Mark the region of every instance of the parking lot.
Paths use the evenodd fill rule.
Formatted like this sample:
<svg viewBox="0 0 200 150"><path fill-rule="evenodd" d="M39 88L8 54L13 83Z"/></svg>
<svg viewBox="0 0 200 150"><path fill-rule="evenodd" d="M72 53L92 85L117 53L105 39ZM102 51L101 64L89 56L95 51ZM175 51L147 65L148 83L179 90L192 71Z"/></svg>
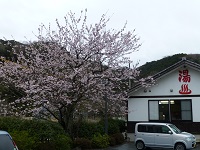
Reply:
<svg viewBox="0 0 200 150"><path fill-rule="evenodd" d="M105 150L137 150L134 144L134 142L127 142L122 145L108 148ZM197 148L192 149L195 150L199 149L197 150L199 150L200 146L199 147L199 142L196 147ZM151 149L154 150L173 150L171 149L162 149L158 148L160 149Z"/></svg>

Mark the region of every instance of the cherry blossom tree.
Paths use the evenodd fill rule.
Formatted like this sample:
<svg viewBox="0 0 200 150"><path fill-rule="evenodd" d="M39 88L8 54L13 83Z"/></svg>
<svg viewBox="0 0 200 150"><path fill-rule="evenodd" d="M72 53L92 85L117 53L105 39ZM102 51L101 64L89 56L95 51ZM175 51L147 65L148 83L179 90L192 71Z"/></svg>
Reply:
<svg viewBox="0 0 200 150"><path fill-rule="evenodd" d="M107 29L106 26L109 20L103 14L98 23L87 25L87 16L85 11L77 18L75 14L70 11L65 17L65 24L61 25L57 19L56 22L58 27L56 31L52 31L51 28L43 25L39 27L39 33L37 42L31 42L27 45L23 45L20 49L21 51L13 49L17 57L17 62L5 61L0 63L0 77L4 78L6 83L11 83L16 87L23 89L26 93L24 97L18 99L14 102L10 103L11 109L10 111L15 113L15 115L26 115L26 114L51 116L59 122L66 131L70 132L71 127L74 115L82 109L98 113L99 109L104 107L105 99L104 100L105 94L108 105L108 111L111 115L116 113L121 114L127 112L126 101L127 103L127 91L128 79L130 79L138 82L137 77L138 79L139 72L136 67L132 68L126 67L131 61L128 55L138 50L141 45L134 31L126 31L126 25L121 30ZM16 111L20 108L20 112Z"/></svg>

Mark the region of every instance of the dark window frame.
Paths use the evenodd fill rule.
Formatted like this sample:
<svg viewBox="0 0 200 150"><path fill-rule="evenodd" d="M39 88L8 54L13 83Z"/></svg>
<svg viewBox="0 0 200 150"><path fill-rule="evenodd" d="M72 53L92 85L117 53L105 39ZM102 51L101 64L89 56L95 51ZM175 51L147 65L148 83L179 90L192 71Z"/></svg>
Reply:
<svg viewBox="0 0 200 150"><path fill-rule="evenodd" d="M192 99L168 99L169 111L168 109L169 115L169 120L160 120L158 117L158 120L150 120L150 102L152 101L156 102L154 101L157 101L159 106L159 101L166 101L166 99L159 99L157 100L148 100L148 118L149 122L174 122L178 121L187 122L193 122L193 118ZM184 120L181 118L180 120L172 119L171 108L171 101L189 101L190 103L190 110L186 110L189 111L190 111L191 116L191 120ZM180 114L181 113L183 112L181 111L187 111L185 110L181 110ZM159 107L158 110L159 112Z"/></svg>

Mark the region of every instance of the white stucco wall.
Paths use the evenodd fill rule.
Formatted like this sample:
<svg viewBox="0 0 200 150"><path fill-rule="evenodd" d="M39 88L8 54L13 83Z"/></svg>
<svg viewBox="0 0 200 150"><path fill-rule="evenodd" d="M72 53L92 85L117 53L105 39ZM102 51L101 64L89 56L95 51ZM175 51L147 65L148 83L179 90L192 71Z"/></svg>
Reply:
<svg viewBox="0 0 200 150"><path fill-rule="evenodd" d="M193 121L196 122L200 122L200 117L199 113L200 109L200 97L195 97L195 94L196 95L200 95L200 87L199 89L200 83L200 72L195 70L191 68L186 68L180 67L180 68L166 75L157 81L156 84L149 88L146 88L146 92L144 92L145 88L142 88L137 91L131 93L131 95L136 96L165 96L167 97L161 98L130 98L128 102L128 105L130 112L128 115L128 121L148 121L148 100L155 100L172 99L176 100L181 99L192 99L192 107ZM193 91L192 92L192 93L188 95L193 95L194 97L185 97L187 98L181 97L177 97L178 95L182 96L179 92L180 89L181 91L181 85L185 83L179 81L178 79L179 75L179 70L183 70L181 69L188 69L191 80L188 84L188 88ZM167 96L172 96L175 95L177 96L168 98ZM172 93L171 89L172 90L174 91Z"/></svg>
<svg viewBox="0 0 200 150"><path fill-rule="evenodd" d="M142 88L137 91L131 93L130 95L139 96L148 96L155 95L153 96L162 95L182 95L178 93L181 88L181 85L185 83L181 82L178 81L179 74L178 70L176 70L172 72L156 81L156 84L149 88L147 88L147 92L145 94L144 89L145 88ZM191 88L192 92L190 95L200 94L200 87L199 89L200 83L200 72L197 71L192 69L187 69L189 70L189 74L191 78L191 80L188 84L190 90ZM172 91L174 92L170 92L170 89L174 90ZM181 68L179 69L183 69L185 68ZM148 91L150 90L151 92Z"/></svg>
<svg viewBox="0 0 200 150"><path fill-rule="evenodd" d="M136 100L130 99L129 102L129 109L130 113L128 115L128 121L148 121L148 103L146 99L142 99Z"/></svg>
<svg viewBox="0 0 200 150"><path fill-rule="evenodd" d="M129 104L128 104L130 112L129 111L128 117L128 121L147 121L149 120L148 115L148 100L155 100L170 99L177 100L182 99L184 98L171 97L169 98L133 98L129 100ZM185 99L192 99L192 108L193 122L200 122L200 97L190 97Z"/></svg>
<svg viewBox="0 0 200 150"><path fill-rule="evenodd" d="M193 111L192 110L193 118L193 122L200 122L200 97L193 97L192 100L192 109Z"/></svg>

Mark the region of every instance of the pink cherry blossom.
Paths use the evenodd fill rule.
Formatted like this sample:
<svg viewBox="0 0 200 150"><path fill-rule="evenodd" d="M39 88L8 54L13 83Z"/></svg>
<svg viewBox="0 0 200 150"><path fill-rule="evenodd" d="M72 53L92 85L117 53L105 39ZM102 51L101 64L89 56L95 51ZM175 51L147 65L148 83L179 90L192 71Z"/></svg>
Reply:
<svg viewBox="0 0 200 150"><path fill-rule="evenodd" d="M94 24L87 24L87 15L82 13L77 19L75 14L71 12L65 16L65 24L61 25L56 19L57 27L56 31L52 31L50 27L48 28L42 24L39 29L38 41L21 46L21 51L15 50L18 59L17 62L6 61L0 64L0 77L4 78L5 82L14 84L14 86L22 89L26 92L26 96L20 99L17 99L14 104L9 104L22 111L17 113L14 108L12 109L16 115L24 115L29 114L36 115L40 114L46 117L57 119L64 129L69 131L71 121L72 121L76 114L76 112L85 111L98 113L104 111L105 96L108 103L108 113L111 115L121 115L127 113L126 103L127 103L127 96L128 80L139 81L138 78L139 72L136 67L127 67L131 61L128 55L138 50L141 45L139 39L136 35L134 30L126 32L126 25L120 30L108 29L107 24L109 20L103 14L98 23ZM106 84L101 81L107 80ZM23 106L19 104L23 102Z"/></svg>

